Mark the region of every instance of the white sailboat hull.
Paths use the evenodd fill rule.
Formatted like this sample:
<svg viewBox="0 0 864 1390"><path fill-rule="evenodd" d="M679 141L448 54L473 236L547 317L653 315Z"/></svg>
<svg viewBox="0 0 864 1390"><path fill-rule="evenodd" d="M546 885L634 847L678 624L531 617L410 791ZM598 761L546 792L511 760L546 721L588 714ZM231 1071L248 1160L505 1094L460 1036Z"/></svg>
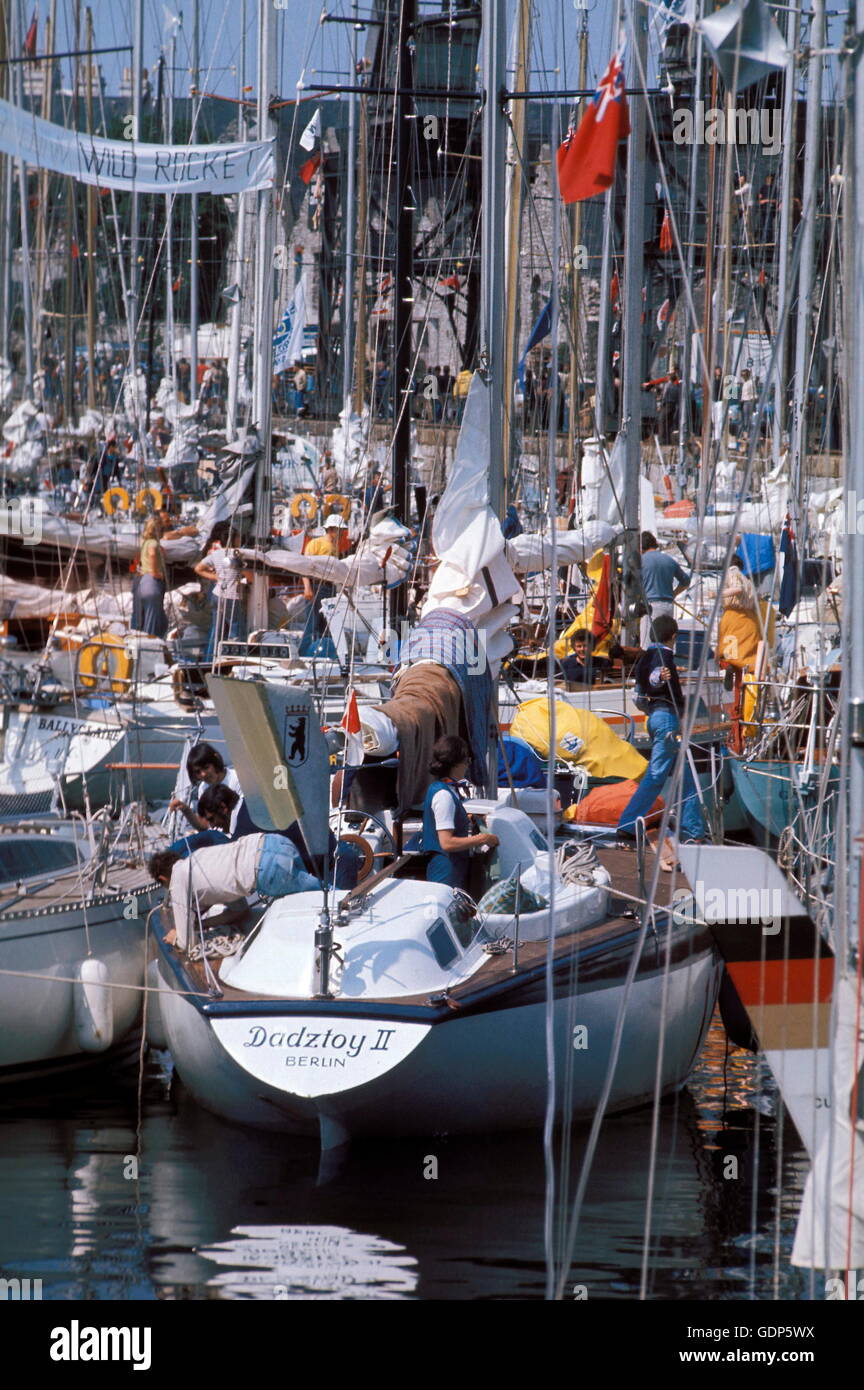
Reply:
<svg viewBox="0 0 864 1390"><path fill-rule="evenodd" d="M38 910L28 909L25 903L0 917L0 1083L21 1081L25 1075L47 1073L59 1066L90 1062L120 1045L140 1019L145 960L145 919L155 894L144 885L131 895L106 894ZM124 907L131 912L130 895L137 915L123 917Z"/></svg>
<svg viewBox="0 0 864 1390"><path fill-rule="evenodd" d="M320 1133L325 1148L356 1136L486 1132L531 1127L543 1122L546 1103L545 1003L536 985L513 991L510 1005L424 1023L421 1009L359 1007L347 1000L322 1005L316 1001L257 1001L253 1009L214 1003L201 1009L177 992L172 970L160 958L161 1019L179 1074L201 1105L234 1122L299 1134ZM661 1091L666 1093L684 1083L705 1036L719 988L719 967L713 949L706 942L670 971L663 1008L664 979L651 944L631 994L610 1100L611 1110L623 1110L650 1101L655 1094L658 1052L662 1044ZM555 995L554 1012L559 1117L577 1121L592 1117L604 1083L623 987L620 971L615 979ZM562 1060L573 1049L572 1085L567 1095Z"/></svg>

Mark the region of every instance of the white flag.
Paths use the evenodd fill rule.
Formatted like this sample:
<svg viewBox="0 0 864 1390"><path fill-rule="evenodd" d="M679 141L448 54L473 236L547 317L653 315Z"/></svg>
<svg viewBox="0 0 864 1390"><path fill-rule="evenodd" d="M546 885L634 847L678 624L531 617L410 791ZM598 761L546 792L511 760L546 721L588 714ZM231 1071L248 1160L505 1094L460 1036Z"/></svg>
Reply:
<svg viewBox="0 0 864 1390"><path fill-rule="evenodd" d="M320 108L316 108L312 118L300 137L299 144L304 150L311 151L320 137Z"/></svg>
<svg viewBox="0 0 864 1390"><path fill-rule="evenodd" d="M273 347L274 351L273 372L277 374L289 369L301 357L306 317L305 278L301 276L274 336Z"/></svg>

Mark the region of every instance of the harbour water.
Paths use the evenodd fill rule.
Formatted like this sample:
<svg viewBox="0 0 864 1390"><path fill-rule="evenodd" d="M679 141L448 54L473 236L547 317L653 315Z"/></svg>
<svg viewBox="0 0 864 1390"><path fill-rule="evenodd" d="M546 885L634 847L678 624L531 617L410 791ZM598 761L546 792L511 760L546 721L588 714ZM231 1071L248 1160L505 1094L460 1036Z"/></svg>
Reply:
<svg viewBox="0 0 864 1390"><path fill-rule="evenodd" d="M544 1294L542 1141L537 1133L357 1145L341 1170L319 1183L317 1144L230 1127L202 1111L170 1076L170 1062L148 1059L139 1089L136 1065L39 1093L0 1096L0 1278L41 1279L43 1300L327 1299L540 1300ZM646 1292L649 1299L808 1299L808 1276L788 1264L807 1161L791 1123L778 1119L778 1095L763 1063L737 1050L728 1055L723 1031L716 1022L687 1089L663 1104L657 1136ZM642 1274L652 1117L648 1110L608 1120L602 1132L577 1238L567 1297L636 1299ZM569 1169L572 1193L587 1135L575 1132Z"/></svg>

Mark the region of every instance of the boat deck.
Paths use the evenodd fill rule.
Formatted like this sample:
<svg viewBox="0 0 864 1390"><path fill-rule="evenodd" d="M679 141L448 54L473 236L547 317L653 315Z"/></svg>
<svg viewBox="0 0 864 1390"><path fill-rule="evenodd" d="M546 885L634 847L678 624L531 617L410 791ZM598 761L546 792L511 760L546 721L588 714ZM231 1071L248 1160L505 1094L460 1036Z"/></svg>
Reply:
<svg viewBox="0 0 864 1390"><path fill-rule="evenodd" d="M31 885L24 881L20 886L16 883L5 884L0 892L0 923L40 913L70 909L83 902L91 906L117 899L122 900L126 894L152 892L155 886L144 865L111 867L106 882L95 889L86 860L81 869L74 868Z"/></svg>
<svg viewBox="0 0 864 1390"><path fill-rule="evenodd" d="M632 899L642 899L635 849L622 847L598 848L598 857L611 876L610 915L600 924L556 937L552 953L553 965L573 959L575 947L581 954L599 950L619 939L624 949L639 929L632 913L638 905ZM419 995L375 998L376 1005L421 1006L437 1012L443 1005L455 1010L513 979L545 970L549 942L542 940L535 942L519 942L518 965L514 972L513 950L491 955L470 978L450 988L444 996ZM184 961L182 968L193 990L208 998L214 998L204 963ZM284 1005L284 996L243 992L219 981L221 1001L241 1004L254 1000L278 999ZM661 908L669 905L673 875L661 872L655 902ZM645 863L646 882L649 888L654 865L654 853L649 847ZM218 958L207 961L212 973L218 981L222 960Z"/></svg>

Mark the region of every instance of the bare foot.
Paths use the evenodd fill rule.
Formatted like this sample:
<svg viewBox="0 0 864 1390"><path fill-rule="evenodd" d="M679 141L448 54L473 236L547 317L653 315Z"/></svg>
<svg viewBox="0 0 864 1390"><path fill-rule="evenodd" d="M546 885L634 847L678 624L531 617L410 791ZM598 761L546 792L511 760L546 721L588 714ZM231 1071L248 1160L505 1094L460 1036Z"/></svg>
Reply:
<svg viewBox="0 0 864 1390"><path fill-rule="evenodd" d="M672 872L675 868L677 864L677 847L672 839L666 838L661 851L660 866L663 872Z"/></svg>

